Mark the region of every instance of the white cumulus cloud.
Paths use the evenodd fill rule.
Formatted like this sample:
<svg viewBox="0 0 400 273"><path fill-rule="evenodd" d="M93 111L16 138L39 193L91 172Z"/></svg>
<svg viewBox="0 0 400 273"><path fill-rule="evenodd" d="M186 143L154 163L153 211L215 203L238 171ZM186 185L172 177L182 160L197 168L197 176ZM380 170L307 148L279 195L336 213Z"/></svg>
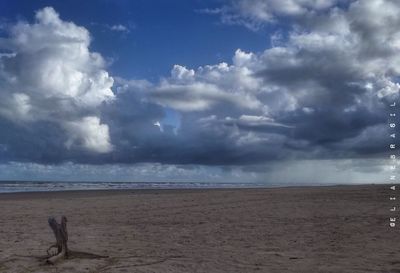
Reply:
<svg viewBox="0 0 400 273"><path fill-rule="evenodd" d="M89 116L83 118L79 120L67 122L64 124L65 128L69 134L69 138L66 144L69 147L76 144L94 152L105 153L112 151L112 145L110 144L109 129L106 124L101 124L99 118L94 116Z"/></svg>
<svg viewBox="0 0 400 273"><path fill-rule="evenodd" d="M0 42L0 50L6 50L13 53L0 55L0 115L14 122L22 122L45 121L55 123L61 128L65 128L66 138L83 143L82 147L97 152L107 152L112 149L109 143L108 129L106 125L100 125L98 117L84 118L88 115L97 115L97 108L103 103L111 101L115 98L112 90L113 80L104 69L105 63L101 55L89 50L90 40L90 34L86 29L71 22L63 21L55 10L49 6L36 12L35 23L19 22L9 29L9 36ZM90 125L91 129L81 130L77 133L73 132L71 124ZM91 130L96 128L101 130Z"/></svg>

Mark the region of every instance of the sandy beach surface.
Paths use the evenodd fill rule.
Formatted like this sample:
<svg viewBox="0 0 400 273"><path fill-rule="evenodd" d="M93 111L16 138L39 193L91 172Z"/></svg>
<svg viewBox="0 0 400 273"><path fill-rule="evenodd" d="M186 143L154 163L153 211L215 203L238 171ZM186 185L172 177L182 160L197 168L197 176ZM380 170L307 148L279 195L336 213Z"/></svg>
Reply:
<svg viewBox="0 0 400 273"><path fill-rule="evenodd" d="M257 189L191 190L141 190L0 194L0 272L168 272L316 272L361 273L400 272L400 228L389 229L389 186L365 186L304 187L292 188ZM70 258L55 265L43 265L47 247L54 243L54 237L47 223L47 217L65 215L68 219L69 245L71 252Z"/></svg>

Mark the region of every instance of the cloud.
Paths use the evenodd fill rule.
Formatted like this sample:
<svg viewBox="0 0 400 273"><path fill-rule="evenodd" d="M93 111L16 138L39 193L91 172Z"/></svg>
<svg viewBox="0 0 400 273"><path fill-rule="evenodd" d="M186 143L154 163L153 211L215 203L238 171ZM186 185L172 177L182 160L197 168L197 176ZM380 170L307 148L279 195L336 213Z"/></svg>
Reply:
<svg viewBox="0 0 400 273"><path fill-rule="evenodd" d="M163 105L187 112L194 111L201 111L209 109L215 106L225 105L242 109L256 109L261 107L262 105L251 92L246 92L249 90L255 90L259 87L261 82L249 74L253 73L245 66L245 62L251 62L252 55L237 49L234 58L234 65L229 65L225 62L215 65L207 65L199 68L195 71L180 65L175 65L171 72L171 77L162 81L158 86L155 86L151 93L153 100Z"/></svg>
<svg viewBox="0 0 400 273"><path fill-rule="evenodd" d="M304 166L310 166L315 160L350 161L369 157L376 158L385 151L387 111L388 102L399 95L398 75L400 71L398 49L400 42L399 20L400 4L394 1L352 1L345 5L337 5L338 1L288 1L278 7L276 1L255 1L260 7L259 11L270 15L259 15L258 21L265 23L278 22L283 18L293 20L293 27L283 31L283 39L261 52L246 52L239 49L232 53L232 60L215 64L205 64L194 69L179 63L173 66L170 75L155 81L112 78L106 73L104 62L100 55L89 51L90 36L86 29L61 20L52 8L39 11L34 25L20 22L11 29L10 36L0 42L8 51L0 56L0 126L7 129L0 137L0 157L5 161L16 161L48 163L72 162L86 164L134 164L145 163L187 166L199 165L241 168L250 170L252 166L281 166L286 162L306 161ZM242 11L230 9L239 18L243 19ZM238 1L236 5L252 5L250 1ZM287 177L280 172L275 172L276 177ZM298 171L304 165L295 164ZM338 170L330 166L331 173Z"/></svg>
<svg viewBox="0 0 400 273"><path fill-rule="evenodd" d="M239 118L236 122L241 125L246 126L254 127L263 126L273 126L290 128L293 126L289 126L282 124L277 123L271 118L263 116L262 116L243 115L239 117ZM232 118L227 120L232 121Z"/></svg>
<svg viewBox="0 0 400 273"><path fill-rule="evenodd" d="M243 108L260 107L259 103L251 98L242 97L238 94L230 94L225 92L214 85L200 82L195 82L197 83L181 85L165 83L159 86L153 91L151 95L154 100L162 105L170 107L185 112L206 110L217 104L223 103L230 104L237 107Z"/></svg>
<svg viewBox="0 0 400 273"><path fill-rule="evenodd" d="M1 116L13 122L31 126L36 122L51 122L64 129L68 139L75 139L67 146L72 148L72 143L82 142L81 147L92 151L101 153L110 151L108 129L102 125L98 125L98 130L81 130L77 134L70 129L73 124L89 125L95 127L95 121L99 122L98 113L98 107L102 104L112 101L114 97L112 90L113 80L104 69L104 61L100 54L89 51L90 37L88 30L73 23L61 20L53 8L47 7L36 12L35 23L19 22L9 30L9 37L4 39L0 46L13 53L3 54L0 58L0 94Z"/></svg>
<svg viewBox="0 0 400 273"><path fill-rule="evenodd" d="M305 18L319 12L323 12L333 7L339 3L345 2L349 2L352 0L228 0L226 4L219 8L202 10L202 12L213 15L218 14L220 16L222 23L233 25L242 25L252 30L257 30L265 24L277 23L281 17L288 17L294 19Z"/></svg>
<svg viewBox="0 0 400 273"><path fill-rule="evenodd" d="M284 186L341 184L374 183L384 181L387 174L387 165L382 160L372 159L353 160L349 159L341 160L302 160L278 162L240 167L228 167L189 165L172 165L153 163L144 163L132 165L106 164L107 165L75 164L69 161L59 165L30 163L11 162L6 164L0 164L0 180L24 180L28 177L44 181L83 181L128 182L182 182L184 186L189 181L193 187L205 182L218 183L232 183L240 185L245 185L250 182L255 182L267 186ZM128 186L122 184L117 186Z"/></svg>
<svg viewBox="0 0 400 273"><path fill-rule="evenodd" d="M100 124L99 118L94 116L89 116L81 119L82 120L68 122L64 125L66 130L69 134L69 138L66 143L67 147L71 147L76 141L81 146L89 150L100 153L106 153L112 151L112 146L110 143L109 134L109 130L108 126L104 124Z"/></svg>
<svg viewBox="0 0 400 273"><path fill-rule="evenodd" d="M385 147L369 149L361 136L368 132L372 138L384 140L385 134L372 128L381 128L386 121L386 111L388 100L398 97L398 84L399 64L397 50L399 43L398 19L394 14L400 10L400 6L395 1L353 1L342 9L335 7L336 1L302 1L298 2L288 1L274 10L275 1L247 1L269 7L277 20L282 16L288 16L297 20L296 26L287 33L287 40L258 54L237 50L230 64L224 63L202 66L195 70L179 65L174 66L170 77L149 89L150 101L173 108L184 113L180 133L188 133L187 138L198 141L199 146L214 141L220 146L219 140L224 139L226 149L223 160L236 163L235 154L242 154L241 163L248 163L247 155L256 160L274 160L281 156L301 158L310 156L316 158L333 157L337 158L379 153ZM260 145L270 145L275 154L264 151L261 156L251 146L256 143ZM215 151L219 149L209 144L210 154L223 157ZM297 16L301 14L307 14L307 21ZM202 137L198 140L194 132ZM209 158L202 157L205 163Z"/></svg>
<svg viewBox="0 0 400 273"><path fill-rule="evenodd" d="M124 25L120 24L115 24L117 25L107 25L110 30L118 32L123 32L128 33L130 32L130 28Z"/></svg>

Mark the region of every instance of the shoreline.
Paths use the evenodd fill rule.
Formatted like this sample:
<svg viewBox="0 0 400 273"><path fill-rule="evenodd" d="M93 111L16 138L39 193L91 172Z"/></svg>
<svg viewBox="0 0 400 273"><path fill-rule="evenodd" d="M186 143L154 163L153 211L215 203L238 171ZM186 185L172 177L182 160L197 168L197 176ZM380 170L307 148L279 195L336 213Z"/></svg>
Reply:
<svg viewBox="0 0 400 273"><path fill-rule="evenodd" d="M160 192L177 191L182 192L203 191L207 191L214 190L218 191L229 190L253 190L260 189L264 190L269 189L293 189L316 188L326 188L349 187L347 188L356 187L384 187L392 185L387 183L383 184L375 183L377 184L339 184L317 185L279 185L251 186L227 187L189 187L153 188L140 188L102 189L78 189L52 190L22 191L18 191L0 192L0 197L3 195L10 195L41 194L52 194L50 193L58 194L69 193L73 194L82 193L101 193L105 192L112 193L120 193L133 191L134 192L139 192L143 193L150 192ZM97 182L90 182L95 184Z"/></svg>

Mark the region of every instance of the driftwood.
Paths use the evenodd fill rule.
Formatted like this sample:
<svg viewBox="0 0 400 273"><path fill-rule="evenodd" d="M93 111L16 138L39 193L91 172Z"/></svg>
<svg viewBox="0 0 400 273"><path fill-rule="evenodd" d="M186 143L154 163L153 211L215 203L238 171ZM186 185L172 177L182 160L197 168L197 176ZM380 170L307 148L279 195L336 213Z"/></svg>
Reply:
<svg viewBox="0 0 400 273"><path fill-rule="evenodd" d="M67 222L67 218L63 215L61 218L61 223L59 224L54 217L50 217L48 220L49 225L53 232L56 239L56 243L50 246L47 250L48 257L46 261L47 263L52 264L53 264L60 259L64 258L68 258L68 248L67 244L68 238L67 225L66 227ZM51 253L50 251L53 247L57 249L55 253Z"/></svg>

